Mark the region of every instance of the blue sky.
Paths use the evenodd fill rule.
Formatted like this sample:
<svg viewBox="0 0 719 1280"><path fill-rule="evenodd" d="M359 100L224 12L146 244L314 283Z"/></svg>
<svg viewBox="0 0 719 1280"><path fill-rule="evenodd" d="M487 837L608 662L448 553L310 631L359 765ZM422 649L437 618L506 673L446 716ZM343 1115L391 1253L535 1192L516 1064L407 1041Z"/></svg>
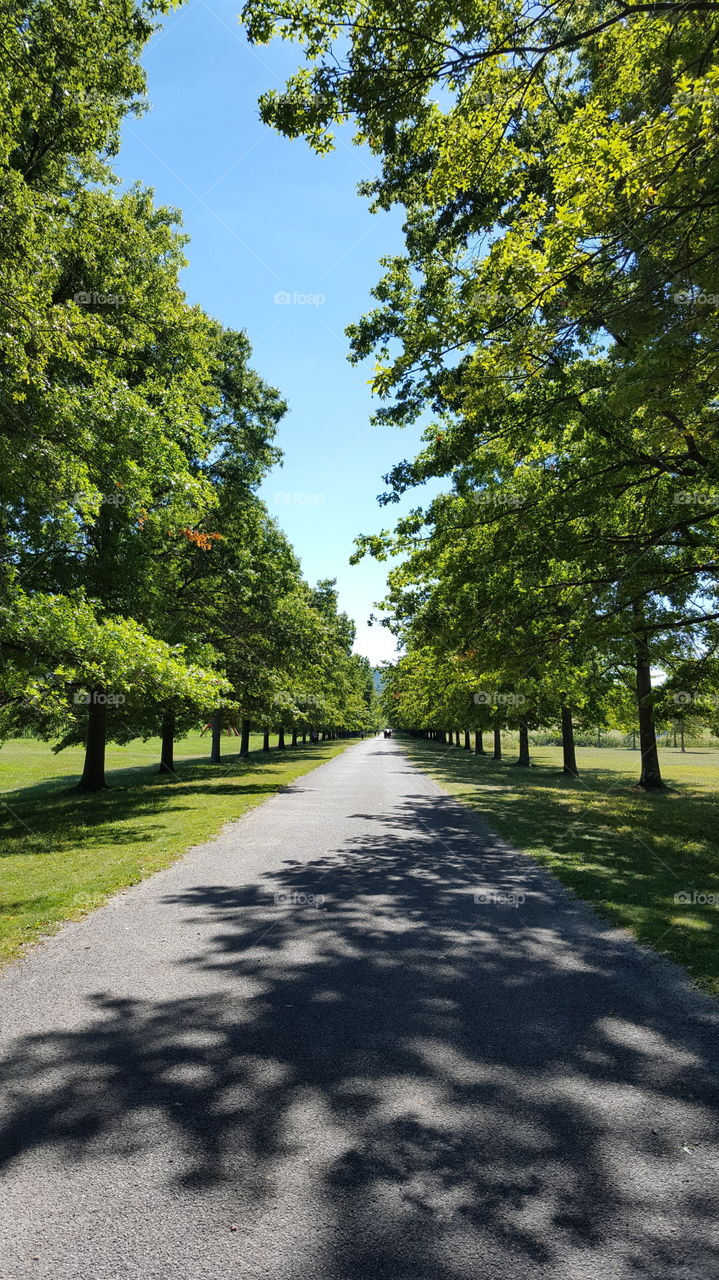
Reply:
<svg viewBox="0 0 719 1280"><path fill-rule="evenodd" d="M186 251L190 264L182 280L189 299L229 326L245 329L253 346L255 368L283 392L291 407L278 436L286 461L263 485L262 496L299 553L306 578L337 577L341 606L357 621L357 648L375 662L392 655L395 643L385 628L365 626L374 602L383 595L386 566L367 559L354 568L347 563L356 535L389 525L405 504L382 510L376 503L383 476L396 461L415 452L419 433L370 426L369 365L350 366L344 328L372 306L369 291L380 275L379 257L402 249L400 214L371 215L355 187L374 172L372 157L343 137L330 157L316 157L303 141L288 142L261 124L256 99L266 89L280 87L299 61L300 49L279 43L259 50L249 46L237 18L239 0L192 0L170 16L149 44L144 57L151 110L126 122L115 168L123 184L138 181L155 188L157 202L180 207L190 243Z"/></svg>

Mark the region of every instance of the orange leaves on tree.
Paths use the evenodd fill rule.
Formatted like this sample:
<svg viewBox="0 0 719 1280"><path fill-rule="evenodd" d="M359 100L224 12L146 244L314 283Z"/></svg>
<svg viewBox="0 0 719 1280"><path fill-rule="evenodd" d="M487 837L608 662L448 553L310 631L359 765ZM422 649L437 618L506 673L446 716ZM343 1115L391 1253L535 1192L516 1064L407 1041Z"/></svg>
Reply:
<svg viewBox="0 0 719 1280"><path fill-rule="evenodd" d="M207 551L211 549L214 542L223 538L223 535L218 532L205 533L191 528L185 527L178 531L192 544L203 550Z"/></svg>

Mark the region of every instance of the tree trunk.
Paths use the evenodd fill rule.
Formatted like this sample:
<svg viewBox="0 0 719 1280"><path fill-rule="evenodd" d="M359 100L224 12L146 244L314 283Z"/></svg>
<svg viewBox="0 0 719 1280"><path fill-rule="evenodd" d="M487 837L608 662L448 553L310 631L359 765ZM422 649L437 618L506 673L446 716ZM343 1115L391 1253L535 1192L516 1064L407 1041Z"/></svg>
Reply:
<svg viewBox="0 0 719 1280"><path fill-rule="evenodd" d="M211 753L210 762L214 764L221 764L221 745L222 723L222 714L219 710L213 713L211 724Z"/></svg>
<svg viewBox="0 0 719 1280"><path fill-rule="evenodd" d="M278 737L278 750L284 750L285 748L284 730L283 727L280 727Z"/></svg>
<svg viewBox="0 0 719 1280"><path fill-rule="evenodd" d="M270 751L270 735L269 730L263 730L263 751Z"/></svg>
<svg viewBox="0 0 719 1280"><path fill-rule="evenodd" d="M516 765L520 767L529 767L530 763L528 732L527 724L525 720L519 720L519 756Z"/></svg>
<svg viewBox="0 0 719 1280"><path fill-rule="evenodd" d="M296 728L292 728L292 734L291 743L292 747L296 747L297 745L298 732Z"/></svg>
<svg viewBox="0 0 719 1280"><path fill-rule="evenodd" d="M475 742L474 753L478 755L484 755L485 753L483 746L483 734L482 730L475 730Z"/></svg>
<svg viewBox="0 0 719 1280"><path fill-rule="evenodd" d="M471 750L470 730L465 730L464 735L464 749Z"/></svg>
<svg viewBox="0 0 719 1280"><path fill-rule="evenodd" d="M241 736L239 757L244 758L249 756L251 723L248 719L243 719L241 726Z"/></svg>
<svg viewBox="0 0 719 1280"><path fill-rule="evenodd" d="M303 731L301 740L303 745L307 744L306 743L307 736L306 731Z"/></svg>
<svg viewBox="0 0 719 1280"><path fill-rule="evenodd" d="M601 727L597 727L597 747L600 748L601 746Z"/></svg>
<svg viewBox="0 0 719 1280"><path fill-rule="evenodd" d="M681 753L685 753L685 727L683 719L680 723L680 745Z"/></svg>
<svg viewBox="0 0 719 1280"><path fill-rule="evenodd" d="M652 702L651 697L652 692L649 645L646 632L641 625L641 614L635 609L635 618L638 622L634 635L636 670L636 685L639 719L639 728L641 759L641 772L639 786L647 790L665 790L661 775Z"/></svg>
<svg viewBox="0 0 719 1280"><path fill-rule="evenodd" d="M107 703L98 699L105 696L103 689L92 689L89 706L85 756L83 773L77 789L83 791L97 791L105 788L105 756L107 721Z"/></svg>
<svg viewBox="0 0 719 1280"><path fill-rule="evenodd" d="M561 710L562 736L563 762L563 773L573 776L578 776L573 728L572 711L569 705L562 703Z"/></svg>
<svg viewBox="0 0 719 1280"><path fill-rule="evenodd" d="M161 737L161 759L159 773L165 773L174 774L174 747L175 725L175 713L174 708L166 707L163 718Z"/></svg>
<svg viewBox="0 0 719 1280"><path fill-rule="evenodd" d="M494 727L493 734L494 743L493 758L496 760L502 760L501 731L499 727Z"/></svg>
<svg viewBox="0 0 719 1280"><path fill-rule="evenodd" d="M676 750L677 744L677 733L676 724L673 724L673 746Z"/></svg>
<svg viewBox="0 0 719 1280"><path fill-rule="evenodd" d="M454 745L453 736L453 730L450 729L447 735L448 745L452 746Z"/></svg>

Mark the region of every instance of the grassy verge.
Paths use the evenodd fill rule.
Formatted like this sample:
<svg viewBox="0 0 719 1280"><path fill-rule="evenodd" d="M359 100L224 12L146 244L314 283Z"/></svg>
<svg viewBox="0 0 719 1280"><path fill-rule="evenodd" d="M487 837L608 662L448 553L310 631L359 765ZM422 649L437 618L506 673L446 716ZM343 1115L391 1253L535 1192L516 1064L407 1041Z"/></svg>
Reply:
<svg viewBox="0 0 719 1280"><path fill-rule="evenodd" d="M166 780L158 774L158 742L136 743L107 749L110 789L92 797L67 793L82 769L82 750L70 749L55 757L47 745L27 738L5 743L0 752L0 962L18 953L26 943L101 904L109 895L168 865L189 847L215 835L223 825L253 807L287 783L342 751L350 741L335 741L262 754L260 737L252 741L253 752L246 763L236 763L237 740L223 738L224 765L208 764L209 740L193 734L178 745L175 780Z"/></svg>
<svg viewBox="0 0 719 1280"><path fill-rule="evenodd" d="M638 775L638 752L629 750L578 748L579 780L561 774L561 750L550 746L534 749L532 769L521 769L464 751L403 737L409 755L443 787L480 811L490 826L547 867L579 897L591 902L600 913L629 928L637 939L681 963L702 988L719 995L719 768L719 752L698 749L685 754L669 749L660 752L665 779L673 789L669 794L650 795L630 790ZM676 901L676 894L688 895L688 900ZM715 903L700 900L715 894Z"/></svg>

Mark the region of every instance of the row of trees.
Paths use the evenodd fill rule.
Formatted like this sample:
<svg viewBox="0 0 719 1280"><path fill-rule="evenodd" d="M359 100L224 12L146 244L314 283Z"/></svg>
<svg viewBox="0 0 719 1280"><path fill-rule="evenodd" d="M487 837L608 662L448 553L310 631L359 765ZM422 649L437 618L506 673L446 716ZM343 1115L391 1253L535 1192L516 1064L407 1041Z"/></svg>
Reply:
<svg viewBox="0 0 719 1280"><path fill-rule="evenodd" d="M377 2L370 11L358 0L248 0L243 13L252 40L285 37L302 43L306 61L283 93L269 92L261 102L264 119L291 136L304 136L320 152L332 145L332 127L350 121L379 162L379 176L364 187L378 209L398 204L405 214L405 252L386 260L373 311L349 330L353 360L373 355L382 423L425 422L424 448L389 474L385 503L430 480L443 480L443 492L382 534L361 539L358 554L403 557L389 575L388 620L408 651L388 686L396 696L398 723L437 732L451 722L479 729L514 713L526 762L526 725L562 719L570 769L572 717L598 721L601 700L626 699L630 679L640 737L642 787L662 787L655 727L656 703L704 709L716 724L718 678L719 356L719 10L701 0L655 0L635 7L620 0L559 0L527 7L510 0L474 0L467 5Z"/></svg>
<svg viewBox="0 0 719 1280"><path fill-rule="evenodd" d="M530 731L554 727L563 749L563 772L578 775L574 730L578 729L585 738L589 732L601 746L603 728L621 733L633 747L639 747L639 729L634 669L628 659L625 666L598 661L584 670L572 701L546 668L543 680L537 678L530 663L524 676L510 684L504 667L485 675L483 686L478 685L476 652L445 654L435 646L411 645L408 653L383 670L382 708L386 720L395 727L449 745L457 745L502 760L504 732L519 738L518 766L530 765ZM677 684L685 679L678 669L667 676L654 694L652 706L654 724L683 751L686 733L694 735L707 725L715 734L719 731L719 699L707 691L692 698Z"/></svg>
<svg viewBox="0 0 719 1280"><path fill-rule="evenodd" d="M0 205L0 644L0 710L3 732L34 731L62 746L85 741L84 789L103 787L105 742L161 735L163 771L172 772L174 737L212 716L214 760L219 760L222 724L242 727L241 753L248 751L250 727L360 730L371 723L372 680L368 662L352 654L353 625L340 613L333 583L306 584L292 549L256 494L259 482L280 456L273 439L286 404L252 369L246 335L223 327L185 299L179 283L184 241L175 211L155 206L151 192L138 187L118 195L109 166L124 113L141 109L145 81L137 59L167 2L128 4L124 0L41 0L8 5L0 49L0 161L3 195Z"/></svg>

